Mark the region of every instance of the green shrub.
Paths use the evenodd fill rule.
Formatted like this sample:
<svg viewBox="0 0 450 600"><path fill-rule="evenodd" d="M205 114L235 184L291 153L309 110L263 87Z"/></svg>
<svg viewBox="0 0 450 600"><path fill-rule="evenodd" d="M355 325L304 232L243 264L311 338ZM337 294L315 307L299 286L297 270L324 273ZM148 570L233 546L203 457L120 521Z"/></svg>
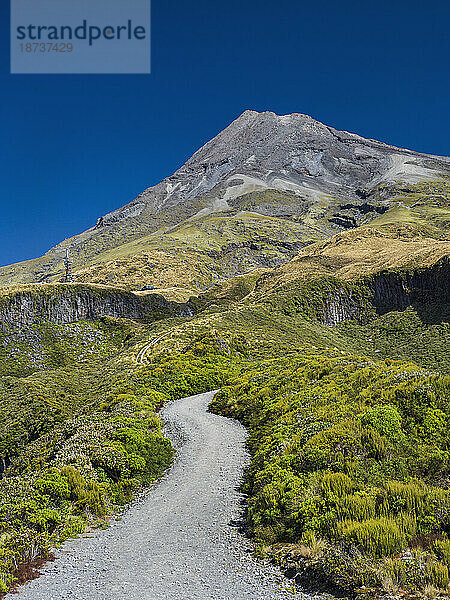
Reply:
<svg viewBox="0 0 450 600"><path fill-rule="evenodd" d="M382 584L385 580L392 582L393 585L398 586L403 586L407 584L409 572L408 565L402 559L387 557L380 566L380 579Z"/></svg>
<svg viewBox="0 0 450 600"><path fill-rule="evenodd" d="M426 576L428 583L435 586L440 589L447 589L449 584L449 574L448 567L439 562L431 561L427 563L426 570Z"/></svg>
<svg viewBox="0 0 450 600"><path fill-rule="evenodd" d="M408 483L404 483L395 481L386 482L384 488L387 493L387 499L390 508L393 512L405 509L414 514L422 514L427 505L426 503L427 495L427 488L424 483L416 480Z"/></svg>
<svg viewBox="0 0 450 600"><path fill-rule="evenodd" d="M362 522L352 521L345 521L338 523L337 530L340 536L345 541L354 543L363 550L375 557L379 557L390 556L403 548L407 539L396 522L392 519L381 517L377 519L371 519Z"/></svg>
<svg viewBox="0 0 450 600"><path fill-rule="evenodd" d="M396 406L389 404L381 404L375 406L365 413L362 419L362 422L364 426L373 428L375 430L381 435L386 437L389 441L399 442L404 439L404 435L401 424L401 416Z"/></svg>
<svg viewBox="0 0 450 600"><path fill-rule="evenodd" d="M433 542L432 548L437 557L444 563L448 566L450 566L450 540L446 539L441 540L437 540Z"/></svg>
<svg viewBox="0 0 450 600"><path fill-rule="evenodd" d="M381 460L385 458L387 453L388 446L387 442L386 437L374 429L371 428L363 430L361 435L362 445L367 449L369 456L373 456L377 460Z"/></svg>
<svg viewBox="0 0 450 600"><path fill-rule="evenodd" d="M353 495L347 495L340 498L337 504L337 510L340 519L344 520L349 519L359 521L363 521L376 517L376 503L374 497L367 495L351 494Z"/></svg>
<svg viewBox="0 0 450 600"><path fill-rule="evenodd" d="M438 446L448 439L448 417L442 410L435 408L429 408L426 412L423 421L421 429L422 436L431 443Z"/></svg>
<svg viewBox="0 0 450 600"><path fill-rule="evenodd" d="M299 457L301 463L300 467L302 471L309 472L328 469L332 469L336 471L345 470L350 462L357 456L363 452L361 440L361 430L358 423L351 420L344 420L327 429L322 431L315 435L305 444Z"/></svg>
<svg viewBox="0 0 450 600"><path fill-rule="evenodd" d="M326 494L332 494L336 496L341 497L348 495L355 487L353 482L347 475L343 473L338 472L336 473L325 473L322 480L322 488Z"/></svg>
<svg viewBox="0 0 450 600"><path fill-rule="evenodd" d="M43 494L49 495L56 500L66 499L70 497L70 491L67 479L61 476L63 473L54 468L43 474L43 476L35 481L34 486L36 490Z"/></svg>

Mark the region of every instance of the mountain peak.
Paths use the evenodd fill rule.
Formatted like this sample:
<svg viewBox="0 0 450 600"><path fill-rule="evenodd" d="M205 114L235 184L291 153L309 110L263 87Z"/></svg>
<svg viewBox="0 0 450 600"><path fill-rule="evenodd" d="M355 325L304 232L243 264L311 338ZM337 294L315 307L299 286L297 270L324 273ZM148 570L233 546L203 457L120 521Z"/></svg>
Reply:
<svg viewBox="0 0 450 600"><path fill-rule="evenodd" d="M298 202L311 204L329 203L330 197L345 204L356 202L372 193L381 183L390 184L398 182L413 183L435 179L440 170L449 171L449 160L443 159L430 161L432 157L393 147L377 141L365 139L355 134L337 130L301 113L279 115L271 111L260 112L248 109L196 152L179 170L156 186L149 188L130 204L105 216L100 225L110 225L126 219L147 215L147 220L178 205L188 217L227 210L235 203L235 199L250 193L272 190L278 193L290 193L298 197Z"/></svg>
<svg viewBox="0 0 450 600"><path fill-rule="evenodd" d="M147 189L130 203L101 217L96 226L49 251L35 275L28 275L28 266L23 264L24 281L46 278L59 268L66 244L79 267L90 261L96 254L145 236L163 232L164 236L184 222L191 224L217 213L225 224L232 217L246 231L248 218L259 220L270 229L271 219L280 219L279 228L298 227L312 238L327 236L360 223L362 218L373 218L397 206L398 191L418 183L441 181L450 175L450 159L421 154L391 146L328 126L303 113L279 115L272 111L260 112L248 109L196 152L181 168L158 184ZM265 232L263 238L269 238L271 234Z"/></svg>
<svg viewBox="0 0 450 600"><path fill-rule="evenodd" d="M286 124L304 121L310 121L325 127L326 126L309 115L296 112L280 115L273 111L268 110L264 111L256 111L251 109L247 109L238 116L233 122L238 122L258 119L264 121L276 121L282 124Z"/></svg>
<svg viewBox="0 0 450 600"><path fill-rule="evenodd" d="M279 119L289 117L299 117L306 118L314 120L312 117L306 114L296 112L280 115L273 111L268 110L264 111L258 111L251 109L245 109L238 118L238 119L244 116L266 116Z"/></svg>

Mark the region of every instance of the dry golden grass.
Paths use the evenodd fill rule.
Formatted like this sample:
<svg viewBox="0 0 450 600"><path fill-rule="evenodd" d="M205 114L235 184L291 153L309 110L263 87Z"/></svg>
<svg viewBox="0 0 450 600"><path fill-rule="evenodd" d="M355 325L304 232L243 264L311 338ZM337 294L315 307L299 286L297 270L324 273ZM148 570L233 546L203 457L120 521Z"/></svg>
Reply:
<svg viewBox="0 0 450 600"><path fill-rule="evenodd" d="M0 268L0 284L19 284L37 280L58 281L63 273L64 247L73 243L72 257L74 277L76 282L118 286L130 290L138 290L147 284L159 289L170 290L179 298L187 296L181 289L197 295L216 283L263 266L274 266L291 259L295 253L295 245L288 251L285 243L312 243L280 273L281 277L291 277L290 273L303 274L334 274L347 280L384 268L414 265L416 261L425 265L447 252L444 237L450 222L449 200L450 185L444 180L379 191L379 198L374 197L373 203L381 202L390 209L373 219L377 212L358 216L358 222L367 224L328 238L337 228L332 217L342 210L339 199L325 195L309 205L302 203L293 194L272 191L250 194L236 200L232 209L207 215L203 211L211 199L206 196L197 200L191 208L199 211L192 216L182 205L157 215L145 213L122 224L89 230L62 243L43 257ZM272 217L263 213L274 209Z"/></svg>
<svg viewBox="0 0 450 600"><path fill-rule="evenodd" d="M450 256L450 242L446 239L438 239L422 236L412 227L396 225L379 229L363 227L341 233L325 241L311 245L302 250L296 258L273 271L272 276L258 283L259 294L278 285L306 276L317 275L332 275L349 281L387 269L417 268L431 266L444 256Z"/></svg>
<svg viewBox="0 0 450 600"><path fill-rule="evenodd" d="M139 290L146 285L151 285L159 289L189 289L189 295L197 294L213 283L213 261L207 256L193 252L180 249L175 250L153 250L141 252L137 254L118 258L105 262L101 262L74 272L74 279L78 282L88 282L121 286L131 290ZM182 294L181 290L178 295Z"/></svg>

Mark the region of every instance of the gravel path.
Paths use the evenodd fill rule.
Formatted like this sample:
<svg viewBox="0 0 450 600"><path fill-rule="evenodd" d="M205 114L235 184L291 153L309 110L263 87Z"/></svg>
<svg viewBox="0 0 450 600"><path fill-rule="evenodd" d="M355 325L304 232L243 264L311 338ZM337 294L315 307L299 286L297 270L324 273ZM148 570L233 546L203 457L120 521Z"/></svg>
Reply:
<svg viewBox="0 0 450 600"><path fill-rule="evenodd" d="M168 331L147 343L140 349L136 357L136 363L139 365L144 365L145 363L145 358L148 351L162 339L171 333L172 332Z"/></svg>
<svg viewBox="0 0 450 600"><path fill-rule="evenodd" d="M236 422L207 412L207 407L213 396L213 392L175 401L164 408L163 415L167 423L168 433L179 450L173 467L162 480L124 513L122 521L114 521L108 529L95 531L92 536L68 541L57 553L58 560L45 566L41 577L21 587L19 595L8 594L5 598L25 600L284 600L294 596L286 590L287 582L274 567L253 558L249 552L249 544L231 523L240 517L242 498L238 489L243 470L249 459L244 447L246 430ZM296 598L309 599L313 597L297 593Z"/></svg>

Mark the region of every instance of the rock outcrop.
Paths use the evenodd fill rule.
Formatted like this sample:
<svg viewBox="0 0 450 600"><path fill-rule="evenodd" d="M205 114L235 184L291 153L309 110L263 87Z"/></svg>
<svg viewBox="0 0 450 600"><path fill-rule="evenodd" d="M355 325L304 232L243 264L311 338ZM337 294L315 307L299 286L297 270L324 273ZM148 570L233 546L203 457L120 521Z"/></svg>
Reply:
<svg viewBox="0 0 450 600"><path fill-rule="evenodd" d="M139 295L118 289L95 286L70 285L41 286L35 290L28 289L5 295L0 298L0 330L15 329L36 324L45 321L62 324L86 320L95 320L105 316L124 318L147 322L170 316L186 317L192 315L192 309L186 304L171 302L157 294Z"/></svg>
<svg viewBox="0 0 450 600"><path fill-rule="evenodd" d="M381 313L393 310L403 310L408 306L434 303L438 302L443 308L448 304L450 296L450 258L444 257L433 266L427 269L421 269L410 271L400 271L382 272L374 276L369 284L372 294L372 300L377 309Z"/></svg>
<svg viewBox="0 0 450 600"><path fill-rule="evenodd" d="M431 267L414 270L387 271L378 273L362 281L363 286L359 285L354 290L348 285L327 294L323 301L323 308L320 320L325 324L333 326L347 319L354 318L365 321L372 307L379 315L392 311L402 311L411 306L417 309L423 320L427 322L433 322L450 321L449 309L450 305L450 262L448 258L444 257Z"/></svg>
<svg viewBox="0 0 450 600"><path fill-rule="evenodd" d="M361 296L344 287L328 294L323 301L323 309L319 313L319 320L325 324L330 326L334 326L343 321L352 318L362 319L364 314L364 306L361 300Z"/></svg>

